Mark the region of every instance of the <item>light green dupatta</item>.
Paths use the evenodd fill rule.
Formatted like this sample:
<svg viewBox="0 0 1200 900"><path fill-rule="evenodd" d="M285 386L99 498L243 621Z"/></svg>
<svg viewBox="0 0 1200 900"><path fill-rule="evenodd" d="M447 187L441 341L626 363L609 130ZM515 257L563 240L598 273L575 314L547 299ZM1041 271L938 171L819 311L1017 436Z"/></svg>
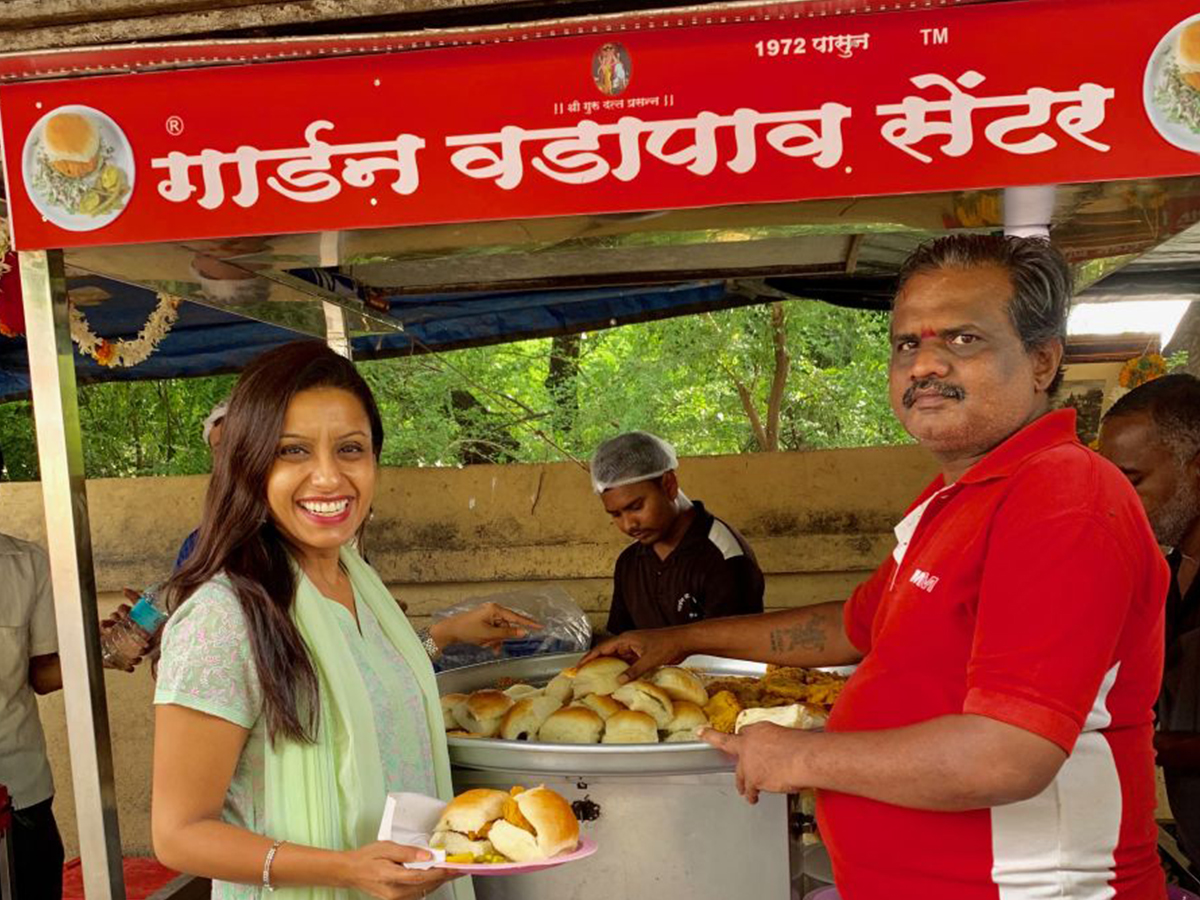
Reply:
<svg viewBox="0 0 1200 900"><path fill-rule="evenodd" d="M309 650L318 677L320 703L317 741L310 744L287 740L267 744L265 763L265 806L267 835L294 843L334 850L352 849L375 841L385 801L384 776L371 702L354 657L336 618L340 614L297 567L297 591L292 615ZM439 797L448 800L453 796L443 718L434 672L420 640L397 603L375 571L349 546L341 548L340 557L353 585L357 602L364 603L376 617L384 634L410 666L422 693ZM352 890L318 887L278 889L275 895L283 900L349 900L360 895ZM474 897L467 878L453 883L457 900Z"/></svg>

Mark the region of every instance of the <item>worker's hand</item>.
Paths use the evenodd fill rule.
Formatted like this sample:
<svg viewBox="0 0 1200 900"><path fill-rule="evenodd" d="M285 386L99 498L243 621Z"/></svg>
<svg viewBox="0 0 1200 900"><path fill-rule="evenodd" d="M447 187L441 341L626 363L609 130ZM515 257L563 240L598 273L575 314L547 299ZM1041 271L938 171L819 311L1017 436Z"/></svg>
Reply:
<svg viewBox="0 0 1200 900"><path fill-rule="evenodd" d="M343 854L346 863L345 870L349 873L348 886L383 900L418 900L459 875L443 869L406 869L402 863L427 860L431 858L429 852L420 848L387 841L378 841Z"/></svg>
<svg viewBox="0 0 1200 900"><path fill-rule="evenodd" d="M710 728L701 729L699 738L737 760L736 778L738 791L751 804L757 803L759 792L790 793L812 785L796 783L805 779L797 774L804 756L804 746L808 741L819 739L819 735L763 722L746 727L737 735L723 733Z"/></svg>
<svg viewBox="0 0 1200 900"><path fill-rule="evenodd" d="M473 609L441 620L431 627L430 635L440 648L459 643L487 647L498 653L504 640L526 637L530 630L540 630L543 626L534 619L495 603L489 602Z"/></svg>
<svg viewBox="0 0 1200 900"><path fill-rule="evenodd" d="M594 648L580 661L580 665L602 656L617 656L631 665L620 677L622 681L632 681L649 671L660 666L677 664L689 655L690 651L684 638L686 626L630 631L603 641Z"/></svg>

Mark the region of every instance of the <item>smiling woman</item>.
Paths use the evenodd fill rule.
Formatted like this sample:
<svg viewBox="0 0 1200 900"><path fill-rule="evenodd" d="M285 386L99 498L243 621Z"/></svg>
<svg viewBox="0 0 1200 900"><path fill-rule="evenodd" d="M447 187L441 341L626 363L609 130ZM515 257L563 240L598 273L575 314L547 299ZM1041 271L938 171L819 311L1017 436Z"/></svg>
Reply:
<svg viewBox="0 0 1200 900"><path fill-rule="evenodd" d="M315 341L284 345L258 358L245 369L230 398L195 550L165 589L172 617L164 633L157 689L152 824L156 854L171 868L212 878L214 898L255 897L279 884L293 887L292 895L343 897L355 891L395 900L423 896L449 879L443 870L407 870L401 863L425 858L424 850L374 840L387 792L406 791L452 798L440 702L427 649L453 642L485 644L520 635L538 624L493 604L444 620L424 644L380 578L353 548L372 501L384 431L373 396L352 364Z"/></svg>

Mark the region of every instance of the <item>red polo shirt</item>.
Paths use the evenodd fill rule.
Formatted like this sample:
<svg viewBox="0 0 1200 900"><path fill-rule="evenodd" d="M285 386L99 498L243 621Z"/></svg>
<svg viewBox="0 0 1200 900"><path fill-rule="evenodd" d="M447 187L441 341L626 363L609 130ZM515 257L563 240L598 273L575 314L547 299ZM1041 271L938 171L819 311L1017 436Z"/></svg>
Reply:
<svg viewBox="0 0 1200 900"><path fill-rule="evenodd" d="M1162 900L1166 889L1156 853L1153 712L1162 672L1164 604L1169 575L1135 492L1117 469L1076 441L1074 411L1048 413L1008 439L948 488L940 476L926 489L898 529L898 550L853 595L845 607L846 634L866 656L850 680L827 725L832 732L896 728L951 714L978 714L1019 726L1057 744L1070 755L1052 784L1039 796L1015 804L961 813L924 812L830 791L819 793L819 815L841 894L847 900L1030 900L1034 898Z"/></svg>

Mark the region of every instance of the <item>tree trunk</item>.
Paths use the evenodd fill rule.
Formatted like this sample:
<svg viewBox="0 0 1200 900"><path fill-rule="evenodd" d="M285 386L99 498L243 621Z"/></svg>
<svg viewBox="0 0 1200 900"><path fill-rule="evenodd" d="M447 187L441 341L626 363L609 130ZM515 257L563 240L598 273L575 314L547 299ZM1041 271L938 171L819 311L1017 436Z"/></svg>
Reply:
<svg viewBox="0 0 1200 900"><path fill-rule="evenodd" d="M790 357L787 350L787 329L786 310L782 302L771 303L772 339L774 347L774 372L768 400L766 431L769 451L777 451L779 447L781 411L790 369Z"/></svg>
<svg viewBox="0 0 1200 900"><path fill-rule="evenodd" d="M772 452L780 449L780 429L782 408L790 369L790 356L787 349L787 327L786 308L782 302L771 303L771 337L774 350L774 362L765 418L761 415L749 386L730 372L744 410L749 420L755 442L761 451Z"/></svg>
<svg viewBox="0 0 1200 900"><path fill-rule="evenodd" d="M553 427L561 433L569 432L574 427L578 412L578 376L580 364L581 336L577 334L555 336L552 340L548 373L544 383L554 403Z"/></svg>

